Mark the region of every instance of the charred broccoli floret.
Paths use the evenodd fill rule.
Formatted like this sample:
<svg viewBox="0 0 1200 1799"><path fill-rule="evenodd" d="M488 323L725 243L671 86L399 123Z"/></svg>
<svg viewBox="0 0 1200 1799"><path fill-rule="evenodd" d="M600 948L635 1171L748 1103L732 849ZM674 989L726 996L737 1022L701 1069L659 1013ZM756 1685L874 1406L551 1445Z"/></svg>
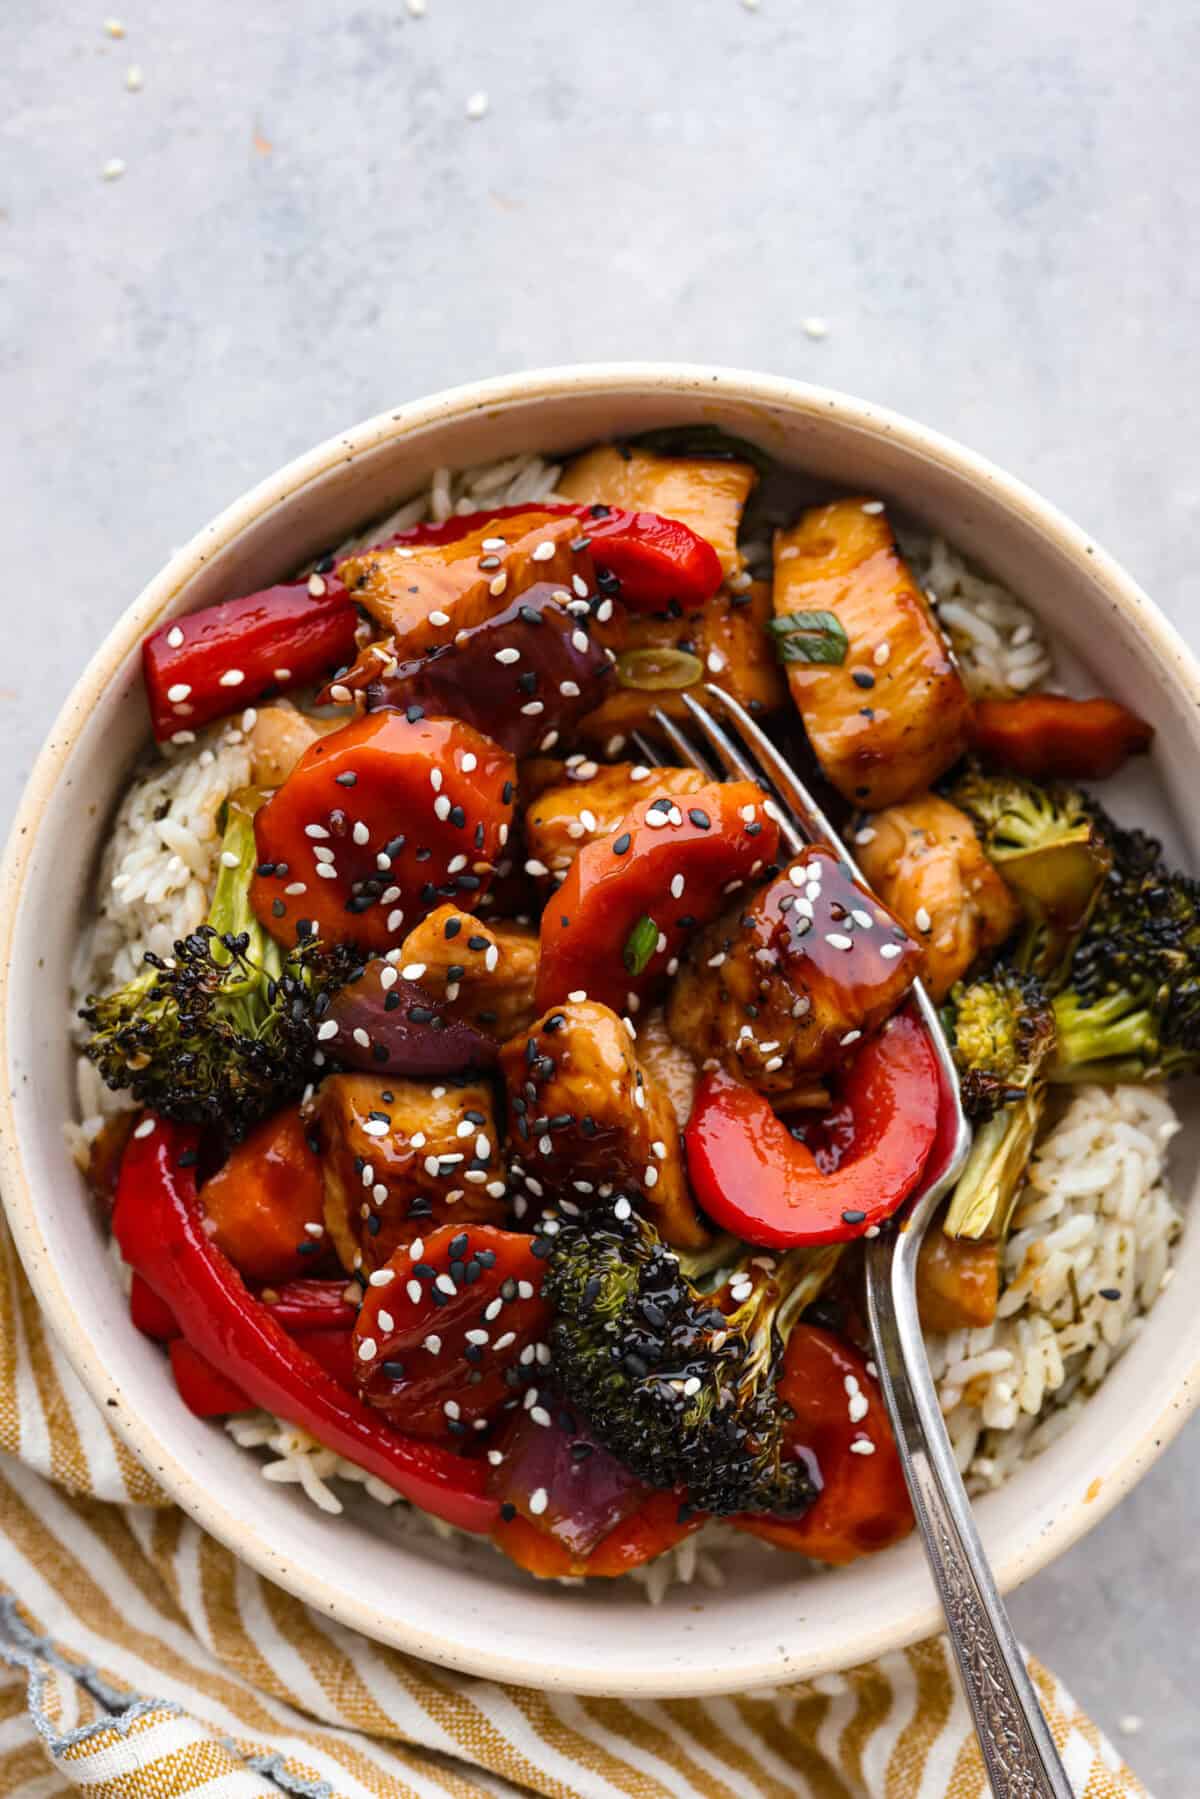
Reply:
<svg viewBox="0 0 1200 1799"><path fill-rule="evenodd" d="M209 921L175 944L170 959L146 952L144 970L119 990L106 996L90 995L79 1014L92 1033L84 1048L110 1088L129 1090L137 1102L180 1122L214 1125L238 1139L256 1122L299 1093L314 1074L315 1027L330 990L344 982L358 958L345 949L326 950L315 937L301 938L287 953L261 928L249 904L249 887L256 859L253 819L255 796L230 800Z"/></svg>
<svg viewBox="0 0 1200 1799"><path fill-rule="evenodd" d="M1051 983L1063 972L1074 944L1085 925L1113 860L1100 810L1077 788L1061 785L1041 786L1009 774L991 775L971 767L952 787L948 796L973 819L987 857L1021 902L1027 925L1013 953L1020 966Z"/></svg>
<svg viewBox="0 0 1200 1799"><path fill-rule="evenodd" d="M807 1464L787 1458L774 1384L776 1369L791 1326L820 1290L837 1259L838 1247L789 1251L768 1270L754 1265L755 1252L738 1245L742 1260L700 1284L687 1273L687 1259L670 1250L620 1196L608 1210L559 1226L542 1290L557 1312L550 1334L554 1374L566 1400L580 1411L598 1440L650 1486L686 1489L689 1503L714 1514L799 1512L817 1496Z"/></svg>
<svg viewBox="0 0 1200 1799"><path fill-rule="evenodd" d="M1194 1071L1200 1064L1200 883L1165 866L1158 842L1140 831L1126 831L1108 825L1114 860L1092 916L1072 959L1067 986L1053 1001L1059 1043L1051 1075L1055 1079L1141 1080Z"/></svg>
<svg viewBox="0 0 1200 1799"><path fill-rule="evenodd" d="M944 1229L951 1236L1002 1238L1006 1233L1044 1107L1046 1066L1055 1046L1054 1012L1038 978L1003 965L998 966L970 984L960 983L951 993L947 1009L965 1109L980 1122L945 1218Z"/></svg>
<svg viewBox="0 0 1200 1799"><path fill-rule="evenodd" d="M958 1066L964 1107L972 1118L988 1119L1000 1108L1021 1099L1029 1090L1054 1046L1054 1017L1045 990L1037 977L999 963L993 969L969 983L959 982L949 996L946 1015Z"/></svg>

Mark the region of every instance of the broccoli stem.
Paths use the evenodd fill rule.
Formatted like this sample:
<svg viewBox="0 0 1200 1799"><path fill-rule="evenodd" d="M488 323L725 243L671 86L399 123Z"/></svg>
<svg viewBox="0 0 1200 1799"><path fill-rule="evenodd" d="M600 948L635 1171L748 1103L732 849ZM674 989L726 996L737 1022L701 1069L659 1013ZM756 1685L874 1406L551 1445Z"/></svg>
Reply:
<svg viewBox="0 0 1200 1799"><path fill-rule="evenodd" d="M1095 1071L1085 1065L1132 1061L1138 1068L1140 1078L1144 1078L1147 1058L1157 1059L1160 1035L1152 1013L1144 1008L1135 1008L1131 996L1122 990L1089 1004L1082 1003L1070 990L1053 1000L1057 1037L1056 1052L1050 1078L1057 1080L1079 1078L1073 1071L1083 1066L1083 1078L1091 1078Z"/></svg>
<svg viewBox="0 0 1200 1799"><path fill-rule="evenodd" d="M1007 1235L1025 1171L1044 1108L1044 1088L1039 1081L1020 1101L999 1111L977 1129L966 1164L953 1193L942 1229L950 1237L1004 1239Z"/></svg>
<svg viewBox="0 0 1200 1799"><path fill-rule="evenodd" d="M239 971L225 984L224 995L231 1004L238 1028L248 1035L256 1035L262 1024L262 1009L259 999L270 982L280 979L285 965L280 945L263 929L250 904L251 881L258 858L253 819L263 800L253 789L232 796L228 803L217 874L207 923L218 936L212 950L214 961L227 966L235 957L228 944L236 940Z"/></svg>

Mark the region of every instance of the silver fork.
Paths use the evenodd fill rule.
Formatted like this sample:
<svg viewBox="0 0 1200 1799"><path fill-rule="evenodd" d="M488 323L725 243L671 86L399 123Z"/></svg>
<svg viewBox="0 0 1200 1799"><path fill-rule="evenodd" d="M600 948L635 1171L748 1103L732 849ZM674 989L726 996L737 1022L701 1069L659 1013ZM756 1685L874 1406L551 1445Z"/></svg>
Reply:
<svg viewBox="0 0 1200 1799"><path fill-rule="evenodd" d="M915 1279L919 1247L939 1203L958 1177L970 1147L971 1129L962 1109L954 1063L940 1017L919 980L912 993L937 1056L942 1087L941 1122L921 1189L909 1200L899 1229L865 1242L868 1319L880 1381L913 1505L992 1789L998 1799L1073 1799L1071 1787L1043 1715L986 1558L940 1413L918 1316ZM736 737L690 694L680 696L704 742L704 752L661 709L652 714L655 727L680 759L711 777L715 774L758 781L777 801L781 835L793 855L813 841L831 846L861 883L857 865L802 781L741 705L710 682L704 685L705 697L735 730ZM638 748L650 763L662 759L654 746L638 733Z"/></svg>

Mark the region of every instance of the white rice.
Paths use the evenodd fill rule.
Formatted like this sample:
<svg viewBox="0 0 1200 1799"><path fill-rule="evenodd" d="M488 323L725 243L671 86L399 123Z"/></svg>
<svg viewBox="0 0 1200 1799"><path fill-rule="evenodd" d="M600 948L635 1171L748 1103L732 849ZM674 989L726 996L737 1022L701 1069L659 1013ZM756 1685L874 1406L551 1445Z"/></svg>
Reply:
<svg viewBox="0 0 1200 1799"><path fill-rule="evenodd" d="M1004 697L1042 686L1054 670L1049 645L1034 614L1006 589L973 571L967 561L940 538L914 530L902 530L898 535L913 572L929 598L956 651L966 684L973 697Z"/></svg>
<svg viewBox="0 0 1200 1799"><path fill-rule="evenodd" d="M1167 1146L1181 1126L1163 1089L1130 1085L1113 1088L1083 1087L1037 1147L1004 1252L1004 1286L994 1324L928 1339L930 1361L958 1463L974 1492L996 1486L1024 1459L1053 1442L1134 1337L1170 1274L1171 1247L1183 1224L1167 1185Z"/></svg>
<svg viewBox="0 0 1200 1799"><path fill-rule="evenodd" d="M992 1326L929 1339L930 1359L957 1460L973 1492L993 1487L1059 1435L1135 1335L1170 1274L1171 1248L1182 1223L1166 1186L1166 1151L1179 1122L1163 1091L1131 1086L1081 1089L1039 1144L1006 1248L1000 1313ZM195 743L152 753L140 766L114 820L98 876L94 927L81 947L74 997L115 987L138 972L145 949L164 955L204 918L219 845L216 820L224 800L250 779L250 758L244 732L236 721L198 733ZM904 533L903 547L953 641L974 695L1020 692L1046 681L1052 668L1049 649L1032 614L1006 590L978 575L940 539ZM231 1419L226 1426L239 1446L265 1454L264 1479L298 1486L321 1510L340 1513L348 1483L391 1511L397 1527L454 1538L451 1528L401 1503L391 1489L290 1424L259 1412ZM489 504L512 504L552 498L561 467L531 455L459 473L438 469L429 487L342 548L355 548L429 517L439 520ZM720 1585L728 1557L748 1554L747 1540L726 1525L711 1524L632 1576L656 1604L674 1583ZM91 1064L79 1058L79 1119L67 1129L80 1161L105 1117L130 1103L105 1089ZM687 1105L690 1071L671 1066L678 1053L657 1027L651 1045L677 1105Z"/></svg>

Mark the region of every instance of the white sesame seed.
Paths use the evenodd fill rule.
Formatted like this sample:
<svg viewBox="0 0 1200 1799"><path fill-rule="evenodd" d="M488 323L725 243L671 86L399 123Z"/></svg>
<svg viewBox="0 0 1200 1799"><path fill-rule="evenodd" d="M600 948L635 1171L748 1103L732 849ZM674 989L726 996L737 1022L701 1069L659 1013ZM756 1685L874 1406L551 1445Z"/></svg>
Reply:
<svg viewBox="0 0 1200 1799"><path fill-rule="evenodd" d="M139 1140L143 1140L150 1136L155 1130L157 1121L154 1117L149 1117L139 1122L133 1132L133 1136Z"/></svg>
<svg viewBox="0 0 1200 1799"><path fill-rule="evenodd" d="M389 1135L390 1125L381 1119L367 1119L363 1125L364 1133L376 1138L381 1138ZM355 1040L359 1041L359 1033L355 1031ZM366 1038L365 1031L362 1036Z"/></svg>
<svg viewBox="0 0 1200 1799"><path fill-rule="evenodd" d="M192 685L185 683L174 683L167 691L167 700L173 704L178 704L188 699L192 692Z"/></svg>
<svg viewBox="0 0 1200 1799"><path fill-rule="evenodd" d="M508 582L508 574L502 570L489 584L489 593L494 597L498 597L504 593Z"/></svg>
<svg viewBox="0 0 1200 1799"><path fill-rule="evenodd" d="M239 686L245 681L244 671L236 668L230 668L219 677L219 684L224 687L234 687Z"/></svg>
<svg viewBox="0 0 1200 1799"><path fill-rule="evenodd" d="M491 944L486 951L484 957L485 969L489 972L494 972L498 964L499 958L499 949L497 945Z"/></svg>
<svg viewBox="0 0 1200 1799"><path fill-rule="evenodd" d="M774 1055L765 1062L764 1067L765 1072L776 1072L783 1066L784 1060L783 1055Z"/></svg>
<svg viewBox="0 0 1200 1799"><path fill-rule="evenodd" d="M520 660L520 651L512 647L506 647L494 652L494 659L499 663L507 665L513 664Z"/></svg>
<svg viewBox="0 0 1200 1799"><path fill-rule="evenodd" d="M383 1268L372 1273L368 1278L370 1286L382 1287L390 1284L395 1278L395 1271L390 1268Z"/></svg>
<svg viewBox="0 0 1200 1799"><path fill-rule="evenodd" d="M860 1392L856 1392L849 1399L847 1410L850 1422L856 1424L862 1421L867 1415L869 1411L869 1402L866 1396Z"/></svg>
<svg viewBox="0 0 1200 1799"><path fill-rule="evenodd" d="M587 994L586 990L573 990L567 994L568 1003L577 1004L585 1003L587 999Z"/></svg>
<svg viewBox="0 0 1200 1799"><path fill-rule="evenodd" d="M439 1273L435 1280L435 1287L444 1294L448 1296L454 1295L457 1291L454 1281L446 1273Z"/></svg>
<svg viewBox="0 0 1200 1799"><path fill-rule="evenodd" d="M535 562L544 562L552 559L555 553L555 543L551 540L542 540L531 553L531 560Z"/></svg>
<svg viewBox="0 0 1200 1799"><path fill-rule="evenodd" d="M855 844L865 845L875 840L877 833L874 827L864 827L855 833Z"/></svg>
<svg viewBox="0 0 1200 1799"><path fill-rule="evenodd" d="M883 502L876 500L864 502L861 509L864 514L873 515L881 514L884 510L884 506Z"/></svg>
<svg viewBox="0 0 1200 1799"><path fill-rule="evenodd" d="M451 801L448 795L443 793L438 795L434 802L434 812L439 821L445 821L448 817L451 810Z"/></svg>
<svg viewBox="0 0 1200 1799"><path fill-rule="evenodd" d="M841 933L826 933L825 940L833 947L847 952L853 948L853 938Z"/></svg>
<svg viewBox="0 0 1200 1799"><path fill-rule="evenodd" d="M460 767L463 772L469 773L474 771L477 766L478 758L474 752L468 751L461 756Z"/></svg>
<svg viewBox="0 0 1200 1799"><path fill-rule="evenodd" d="M410 1146L415 1149L424 1148L427 1139L424 1132L418 1131L411 1134L409 1138ZM445 1089L439 1090L435 1088L432 1096L436 1098L444 1097Z"/></svg>
<svg viewBox="0 0 1200 1799"><path fill-rule="evenodd" d="M888 960L894 959L902 954L903 946L896 943L888 943L881 946L880 951L881 958Z"/></svg>
<svg viewBox="0 0 1200 1799"><path fill-rule="evenodd" d="M354 843L361 847L369 843L370 837L369 828L361 821L355 821L352 830L352 838Z"/></svg>
<svg viewBox="0 0 1200 1799"><path fill-rule="evenodd" d="M546 1509L549 1503L547 1490L543 1487L539 1487L531 1495L528 1503L530 1512L535 1515L541 1515Z"/></svg>
<svg viewBox="0 0 1200 1799"><path fill-rule="evenodd" d="M533 700L522 705L520 710L523 715L530 716L539 716L544 710L544 703L540 700Z"/></svg>
<svg viewBox="0 0 1200 1799"><path fill-rule="evenodd" d="M547 1427L551 1424L551 1414L542 1406L536 1405L530 1408L530 1417L532 1421L540 1426Z"/></svg>
<svg viewBox="0 0 1200 1799"><path fill-rule="evenodd" d="M565 680L559 683L559 691L565 697L578 697L581 691L579 685L575 682L571 680Z"/></svg>
<svg viewBox="0 0 1200 1799"><path fill-rule="evenodd" d="M125 173L126 167L125 161L117 156L106 160L101 170L102 178L107 181L112 181L120 178Z"/></svg>
<svg viewBox="0 0 1200 1799"><path fill-rule="evenodd" d="M572 645L578 652L583 653L589 649L590 641L587 632L577 628L572 634L571 641Z"/></svg>
<svg viewBox="0 0 1200 1799"><path fill-rule="evenodd" d="M489 97L485 90L479 90L468 97L465 108L467 118L474 121L482 119L487 113L489 109Z"/></svg>
<svg viewBox="0 0 1200 1799"><path fill-rule="evenodd" d="M366 1337L359 1343L357 1351L358 1359L365 1362L374 1358L377 1352L377 1345L374 1338Z"/></svg>
<svg viewBox="0 0 1200 1799"><path fill-rule="evenodd" d="M872 660L876 667L885 667L890 658L891 652L890 643L885 640L875 647L872 656Z"/></svg>
<svg viewBox="0 0 1200 1799"><path fill-rule="evenodd" d="M523 1299L528 1299L533 1297L533 1290L532 1283L527 1280L520 1280L518 1283L518 1296Z"/></svg>
<svg viewBox="0 0 1200 1799"><path fill-rule="evenodd" d="M572 587L575 594L581 598L588 598L588 589L586 581L576 572L572 577Z"/></svg>
<svg viewBox="0 0 1200 1799"><path fill-rule="evenodd" d="M324 846L317 846L314 851L315 859L319 862L328 864L334 862L334 851Z"/></svg>
<svg viewBox="0 0 1200 1799"><path fill-rule="evenodd" d="M691 1376L684 1382L682 1390L685 1397L691 1397L696 1395L701 1389L702 1382L698 1376Z"/></svg>
<svg viewBox="0 0 1200 1799"><path fill-rule="evenodd" d="M404 914L402 909L397 908L389 913L386 922L386 928L389 933L393 933L399 929L403 922Z"/></svg>
<svg viewBox="0 0 1200 1799"><path fill-rule="evenodd" d="M685 885L685 880L682 873L677 873L672 877L669 890L672 897L677 899L681 897L684 891Z"/></svg>
<svg viewBox="0 0 1200 1799"><path fill-rule="evenodd" d="M400 972L403 979L414 981L419 981L426 972L426 964L421 962L415 962L404 965ZM393 981L396 975L393 970Z"/></svg>
<svg viewBox="0 0 1200 1799"><path fill-rule="evenodd" d="M719 673L723 671L726 666L726 658L720 650L715 648L709 651L707 658L707 666L710 672Z"/></svg>
<svg viewBox="0 0 1200 1799"><path fill-rule="evenodd" d="M914 918L914 922L917 929L923 933L929 933L932 928L932 920L928 909L923 905L917 909Z"/></svg>
<svg viewBox="0 0 1200 1799"><path fill-rule="evenodd" d="M420 1282L413 1277L406 1284L406 1293L410 1300L415 1304L420 1302L423 1296L423 1290Z"/></svg>
<svg viewBox="0 0 1200 1799"><path fill-rule="evenodd" d="M338 1034L338 1024L333 1019L327 1019L320 1024L316 1033L318 1040L328 1041Z"/></svg>
<svg viewBox="0 0 1200 1799"><path fill-rule="evenodd" d="M167 635L166 641L169 646L173 648L178 648L184 643L184 633L180 626L176 625L171 628Z"/></svg>
<svg viewBox="0 0 1200 1799"><path fill-rule="evenodd" d="M875 1453L875 1443L868 1438L858 1438L849 1445L851 1453L862 1455L870 1455Z"/></svg>
<svg viewBox="0 0 1200 1799"><path fill-rule="evenodd" d="M440 1354L442 1346L442 1337L436 1333L428 1333L423 1340L422 1347L429 1353L435 1356Z"/></svg>
<svg viewBox="0 0 1200 1799"><path fill-rule="evenodd" d="M503 1308L503 1300L497 1297L491 1301L485 1309L483 1314L485 1321L492 1322L499 1316Z"/></svg>
<svg viewBox="0 0 1200 1799"><path fill-rule="evenodd" d="M874 921L870 914L861 908L852 909L851 915L856 923L862 928L868 930L873 928Z"/></svg>
<svg viewBox="0 0 1200 1799"><path fill-rule="evenodd" d="M822 317L814 315L804 319L802 325L805 335L812 340L820 340L825 338L828 334L829 329L828 322ZM743 5L748 5L749 10L757 10L757 0L743 0Z"/></svg>
<svg viewBox="0 0 1200 1799"><path fill-rule="evenodd" d="M315 873L318 877L330 880L337 878L337 871L331 862L319 862L315 869Z"/></svg>

